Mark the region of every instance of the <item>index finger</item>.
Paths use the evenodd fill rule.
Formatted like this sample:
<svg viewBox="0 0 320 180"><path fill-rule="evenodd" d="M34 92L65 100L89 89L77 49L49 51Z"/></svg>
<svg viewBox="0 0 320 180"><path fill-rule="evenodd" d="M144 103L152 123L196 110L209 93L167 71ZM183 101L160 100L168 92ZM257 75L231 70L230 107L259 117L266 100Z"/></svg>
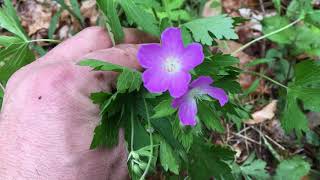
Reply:
<svg viewBox="0 0 320 180"><path fill-rule="evenodd" d="M91 52L112 47L112 42L107 32L104 28L95 26L96 27L90 27L83 30L74 36L61 43L50 51L43 57L40 59L51 59L55 61L70 61L76 59L78 59ZM151 36L139 30L131 28L124 28L125 37L124 38L124 43L133 44L152 42L157 41L157 38Z"/></svg>

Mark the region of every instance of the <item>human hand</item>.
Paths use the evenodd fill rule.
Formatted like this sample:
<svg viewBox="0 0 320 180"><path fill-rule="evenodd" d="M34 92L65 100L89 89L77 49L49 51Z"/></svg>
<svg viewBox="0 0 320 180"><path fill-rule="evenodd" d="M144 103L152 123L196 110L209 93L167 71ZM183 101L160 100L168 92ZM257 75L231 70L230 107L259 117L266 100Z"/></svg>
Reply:
<svg viewBox="0 0 320 180"><path fill-rule="evenodd" d="M0 117L0 179L81 179L124 179L128 177L126 161L127 154L122 133L120 131L119 145L113 149L89 150L94 128L99 122L99 108L90 101L89 96L91 92L110 91L117 74L113 72L94 72L87 68L75 64L81 60L89 58L103 60L113 63L133 68L139 68L136 58L138 43L154 41L154 39L134 29L125 29L125 44L110 48L112 44L104 29L97 27L92 27L86 29L54 48L43 57L16 72L8 81Z"/></svg>

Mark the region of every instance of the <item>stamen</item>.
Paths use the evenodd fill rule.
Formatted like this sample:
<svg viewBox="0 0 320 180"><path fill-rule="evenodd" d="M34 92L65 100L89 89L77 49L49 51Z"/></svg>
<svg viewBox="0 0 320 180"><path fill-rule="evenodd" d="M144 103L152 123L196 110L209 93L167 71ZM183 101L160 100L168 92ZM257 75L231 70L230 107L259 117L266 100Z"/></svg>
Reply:
<svg viewBox="0 0 320 180"><path fill-rule="evenodd" d="M179 59L170 57L168 58L167 58L164 64L164 68L167 72L172 73L180 71L181 67L181 65Z"/></svg>

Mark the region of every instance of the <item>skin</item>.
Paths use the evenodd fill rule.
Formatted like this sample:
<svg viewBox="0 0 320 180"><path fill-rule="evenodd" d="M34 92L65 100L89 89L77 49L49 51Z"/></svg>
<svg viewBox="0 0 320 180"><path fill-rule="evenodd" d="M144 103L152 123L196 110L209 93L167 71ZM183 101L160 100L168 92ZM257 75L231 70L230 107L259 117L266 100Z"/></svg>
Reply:
<svg viewBox="0 0 320 180"><path fill-rule="evenodd" d="M120 132L119 145L112 149L89 150L94 128L99 122L99 108L90 101L89 96L91 92L110 91L117 75L113 72L94 72L89 68L76 65L79 60L90 58L102 60L133 68L140 69L136 58L137 48L139 43L156 41L153 38L133 29L125 29L125 44L113 47L110 39L104 29L97 27L90 27L80 32L75 36L58 45L43 57L17 71L8 81L0 117L0 179L13 180L21 179L70 180L74 179L81 180L92 179L96 180L115 179L128 179L127 164L127 153L124 143L123 132Z"/></svg>

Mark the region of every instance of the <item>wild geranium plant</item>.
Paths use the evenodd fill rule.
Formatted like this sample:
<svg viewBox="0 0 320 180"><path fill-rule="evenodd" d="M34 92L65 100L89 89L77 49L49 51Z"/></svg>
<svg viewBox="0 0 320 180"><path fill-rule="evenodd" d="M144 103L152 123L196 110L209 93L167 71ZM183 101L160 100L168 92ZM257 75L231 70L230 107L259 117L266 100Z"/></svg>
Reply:
<svg viewBox="0 0 320 180"><path fill-rule="evenodd" d="M212 146L206 138L206 133L212 130L223 133L222 119L227 117L223 111L223 106L227 104L229 100L227 90L231 91L229 87L224 88L224 84L235 83L232 79L237 77L237 69L231 65L238 62L234 57L219 54L215 55L209 54L205 57L203 45L195 42L184 44L182 30L178 27L167 27L161 34L160 43L141 44L137 54L138 63L144 68L142 72L97 60L83 60L80 65L90 66L96 70L110 70L120 72L118 79L116 91L112 94L101 92L92 94L93 101L100 103L102 119L101 123L96 129L91 148L95 148L104 145L111 147L117 144L117 139L119 128L124 128L125 130L129 153L128 162L132 178L143 178L157 167L157 158L160 157L160 163L164 169L178 175L182 171L190 169L189 176L194 178L201 177L232 177L231 168L223 159L227 156L232 161L234 154L228 147ZM203 174L192 170L195 165L207 172ZM203 159L198 156L196 160L192 160L194 153L203 153ZM212 86L213 78L217 78L219 87ZM227 76L220 74L220 70L233 73ZM221 151L227 155L214 155L215 150ZM224 167L223 171L212 171L213 167L218 168ZM236 111L237 107L234 103L228 107ZM216 160L207 159L206 156L213 156ZM226 64L222 63L227 59L231 60ZM208 68L217 68L216 70L208 71ZM202 167L203 160L206 164Z"/></svg>
<svg viewBox="0 0 320 180"><path fill-rule="evenodd" d="M242 91L236 79L240 70L234 66L240 61L230 55L213 54L209 47L215 44L215 39L233 39L237 38L233 28L234 20L224 15L207 18L191 20L171 19L168 14L158 21L147 11L138 4L130 1L119 1L129 19L133 20L137 26L160 39L159 43L144 44L140 45L137 55L137 59L144 71L139 72L135 70L97 60L83 60L80 65L91 67L95 70L114 71L119 72L116 89L113 93L101 92L93 93L91 97L94 103L98 103L101 108L101 123L96 127L91 149L104 146L112 147L118 143L118 135L120 127L125 130L125 137L128 144L128 168L132 179L144 179L160 166L169 174L182 175L182 172L187 172L187 176L193 179L208 179L212 177L219 179L229 179L233 177L231 167L234 157L234 152L226 146L212 145L208 135L212 130L218 133L224 132L224 122L231 120L239 124L244 119L250 117L244 108L238 106L233 96ZM109 24L109 32L114 38L115 43L120 42L123 35L118 18L112 11L105 11ZM138 9L145 13L143 18L135 15ZM115 4L110 2L106 4L98 1L102 5L112 8Z"/></svg>
<svg viewBox="0 0 320 180"><path fill-rule="evenodd" d="M159 43L141 45L137 55L138 60L143 70L139 71L97 60L83 60L80 65L89 66L98 71L114 71L119 73L115 89L111 92L95 92L91 94L92 101L101 107L101 122L95 129L91 148L112 147L118 144L119 129L124 129L128 152L128 168L132 179L143 179L157 172L169 179L193 179L197 180L216 179L303 179L313 167L313 174L319 174L317 163L319 159L315 154L319 153L319 138L316 131L310 131L306 112L320 112L320 40L320 15L319 6L313 0L293 0L285 3L280 0L273 0L277 15L263 18L261 22L263 35L247 43L232 53L240 52L260 40L268 38L273 44L261 57L245 65L247 67L264 65L258 72L238 69L239 60L231 55L211 50L217 48L218 42L239 38L234 30L235 26L243 20L239 18L232 18L225 15L218 15L204 18L199 15L204 7L206 0L95 0L102 14L98 22L107 27L108 33L115 45L122 42L124 36L123 27L134 27L159 38ZM63 0L56 0L61 6L52 18L48 30L48 39L31 40L22 26L11 0L4 0L0 10L0 28L9 32L0 36L0 109L6 83L11 75L23 66L35 60L35 52L39 55L45 55L47 47L36 46L36 42L60 42L52 39L62 11L67 10L83 28L87 24L81 14L79 0L71 0L70 6ZM240 134L248 129L241 129L244 120L250 119L248 109L256 110L246 104L246 95L256 90L262 78L278 86L272 94L272 99L278 99L278 117L285 132L295 134L299 138L303 137L305 142L295 144L300 149L293 153L252 126L248 127L257 132L262 141L256 142ZM237 128L239 137L259 144L260 152L264 144L274 157L268 163L268 169L276 174L271 178L266 169L267 163L261 159L256 158L253 152L241 165L235 162L235 153L229 146L220 144L228 144L229 131ZM251 74L258 77L247 90L243 92L238 82L239 73ZM305 144L309 148L310 143L317 148L312 156L313 166L301 157L296 155ZM274 77L270 77L262 71L267 67L273 72ZM210 1L213 8L220 8L219 0ZM214 136L225 131L225 127L229 128L225 143L223 134ZM273 171L275 160L279 162L275 171ZM264 4L261 0L260 4L263 12ZM281 148L281 154L274 147ZM267 100L259 96L258 100ZM290 153L295 155L287 157Z"/></svg>

